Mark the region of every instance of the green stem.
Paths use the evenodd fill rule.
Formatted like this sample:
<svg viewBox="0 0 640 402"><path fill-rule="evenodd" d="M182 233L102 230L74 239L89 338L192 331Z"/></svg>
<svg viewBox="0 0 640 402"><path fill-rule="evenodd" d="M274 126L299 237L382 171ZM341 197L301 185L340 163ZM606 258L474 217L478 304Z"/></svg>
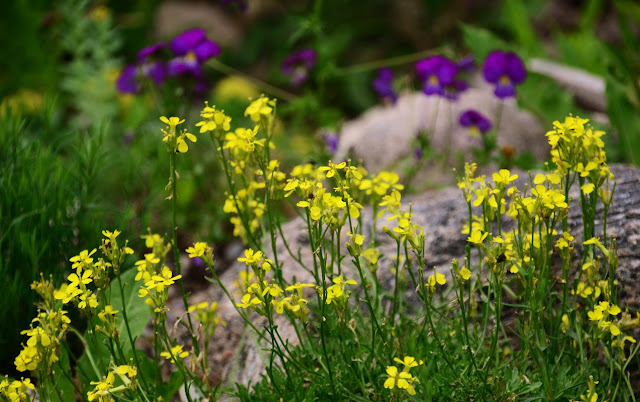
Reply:
<svg viewBox="0 0 640 402"><path fill-rule="evenodd" d="M138 372L140 372L140 374L144 388L148 390L148 385L138 357L135 342L132 336L128 318L124 293L123 287L120 275L117 275L117 279L119 287L122 304L122 310L123 316L125 323L128 338L132 348L135 363L138 368Z"/></svg>
<svg viewBox="0 0 640 402"><path fill-rule="evenodd" d="M187 297L184 288L184 284L182 276L180 257L180 252L178 247L177 226L176 222L177 206L177 178L175 160L176 156L175 152L170 152L171 197L172 203L172 243L174 254L174 261L177 273L181 277L178 281L188 321L188 326L195 354L199 354L199 346L196 338L194 334L193 326L188 306Z"/></svg>
<svg viewBox="0 0 640 402"><path fill-rule="evenodd" d="M297 98L297 96L291 93L259 79L244 73L215 59L210 59L207 63L211 68L229 76L235 75L252 82L253 84L278 98L291 102Z"/></svg>
<svg viewBox="0 0 640 402"><path fill-rule="evenodd" d="M337 69L336 75L343 75L356 74L369 71L380 68L408 64L429 56L439 53L439 49L431 49L406 55L398 56L390 58L371 61Z"/></svg>

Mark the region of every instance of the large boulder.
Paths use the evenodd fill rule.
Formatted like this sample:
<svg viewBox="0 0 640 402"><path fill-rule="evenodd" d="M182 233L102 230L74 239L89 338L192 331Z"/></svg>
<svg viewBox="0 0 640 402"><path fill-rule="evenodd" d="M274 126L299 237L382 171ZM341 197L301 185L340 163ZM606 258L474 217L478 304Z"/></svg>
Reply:
<svg viewBox="0 0 640 402"><path fill-rule="evenodd" d="M233 306L219 286L212 285L207 289L192 295L192 302L196 303L203 300L218 301L219 316L227 322L227 327L219 327L211 344L209 352L212 381L222 381L230 385L237 382L247 385L257 382L264 373L265 363L268 359L253 330L247 328ZM612 167L617 183L613 204L609 212L607 232L617 239L619 259L617 278L620 288L620 304L640 309L640 203L640 168L618 165ZM448 275L451 258L463 259L466 239L460 232L467 215L467 206L459 189L450 187L442 190L431 191L407 199L406 204L411 203L415 222L423 226L426 237L427 267L437 267L438 272ZM295 252L300 246L302 261L307 266L312 266L312 256L309 250L305 224L301 219L296 219L283 226L287 241ZM312 282L312 278L287 252L281 240L277 240L277 248L284 278L290 280L295 276L299 282ZM576 239L576 253L581 254L581 216L577 193L573 190L569 218L569 226ZM237 263L220 275L221 281L233 295L235 281L241 271L245 270L244 264ZM388 256L380 260L379 275L382 285L393 290L394 278L389 269L393 262ZM275 315L274 319L282 338L296 344L296 334L285 318ZM396 243L381 230L380 222L377 237L381 242L380 251L387 256L395 255ZM174 316L182 316L181 301L177 298L172 303L171 312ZM371 210L364 210L365 233L371 229ZM251 321L261 329L265 321L260 317L255 317ZM602 219L598 218L596 222L596 233L602 233ZM178 334L181 340L187 344L189 337L183 332ZM405 300L415 299L411 291L407 291ZM350 263L344 262L343 268L349 269ZM349 277L357 278L357 274L352 272ZM271 255L270 249L266 249L267 255ZM235 294L236 300L242 295Z"/></svg>

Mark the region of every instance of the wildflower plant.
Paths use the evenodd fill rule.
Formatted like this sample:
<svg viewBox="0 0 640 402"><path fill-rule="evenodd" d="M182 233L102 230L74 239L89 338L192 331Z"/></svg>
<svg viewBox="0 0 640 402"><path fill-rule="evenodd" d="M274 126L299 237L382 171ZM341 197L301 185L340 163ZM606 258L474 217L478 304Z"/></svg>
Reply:
<svg viewBox="0 0 640 402"><path fill-rule="evenodd" d="M226 323L216 315L218 304L202 301L190 306L183 288L175 220L169 241L154 232L143 236L147 249L129 272L123 269L134 250L118 240L119 231L105 231L100 249L84 250L70 260L71 273L58 289L43 279L32 286L43 299L39 314L25 332L26 343L14 362L18 370L31 372L40 393L54 394L57 373L72 377L66 337L71 333L83 340L88 356L78 367L95 371L80 384L68 383L89 400L154 400L164 395L150 366L166 364L174 381L185 384L187 394L216 399L225 391L245 400L355 399L360 400L431 400L446 396L456 400L516 399L520 398L594 400L604 393L612 400L634 400L629 365L639 349L630 331L640 324L640 316L618 304L615 275L618 265L615 242L605 232L615 182L603 151L602 132L592 129L586 120L571 116L547 133L552 150L547 172L524 177L504 168L488 176L476 176L477 164L468 163L457 183L468 210L468 220L460 235L466 242L464 259L452 261L449 273L429 266L425 229L418 224L412 205L403 203L399 178L393 171L370 174L351 160L295 166L288 174L280 170L280 162L272 157L276 101L265 96L253 100L245 111L250 127L234 127L225 112L205 103L197 126L202 134L208 133L229 185L225 210L246 250L237 260L243 265L233 294L217 276L212 246L201 240L184 250L209 268L213 284L220 287L265 352L265 377L250 391L241 385L228 389L212 382L207 353L218 326ZM176 117L164 118L163 140L170 159L169 201L175 218L177 191L177 156L184 158L193 135L176 127L186 122ZM309 262L289 244L276 211L279 203L289 203L305 224L308 237ZM137 285L126 291L145 308L154 328L152 359L135 348L134 305L125 303L125 276ZM168 290L178 287L187 312L177 320L189 334L186 344L170 336L166 326ZM27 380L0 382L0 395L19 400L34 387ZM576 196L585 228L581 239L574 238L568 226L568 212ZM65 310L74 306L87 317L91 328L83 335L75 328ZM283 249L299 266L301 278L285 277L282 269ZM384 220L380 228L396 247L392 256L380 252L379 220ZM107 347L98 365L91 345L100 341ZM603 230L596 233L596 205L603 205ZM295 338L284 338L282 321L291 326ZM364 221L365 205L372 205L372 222ZM582 256L575 255L577 241L585 248ZM559 267L552 265L558 255Z"/></svg>

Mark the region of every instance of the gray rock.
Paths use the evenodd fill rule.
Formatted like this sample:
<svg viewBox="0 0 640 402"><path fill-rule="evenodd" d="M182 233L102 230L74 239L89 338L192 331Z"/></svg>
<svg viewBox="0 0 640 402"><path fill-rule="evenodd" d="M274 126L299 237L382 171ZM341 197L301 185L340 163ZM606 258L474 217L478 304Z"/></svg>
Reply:
<svg viewBox="0 0 640 402"><path fill-rule="evenodd" d="M219 301L219 316L227 322L227 327L219 327L211 344L209 354L212 382L222 381L231 387L236 382L246 385L255 384L263 376L268 357L264 351L265 343L258 340L254 331L246 327L233 306L219 286L213 285L206 290L193 295L192 303L207 300ZM640 168L619 165L611 168L618 182L608 220L608 233L617 239L619 259L619 269L617 273L620 289L620 304L636 309L640 308L640 249L638 245L640 238ZM466 236L459 233L467 217L467 206L459 189L451 187L437 191L430 191L404 201L411 203L415 222L424 227L426 238L426 265L448 276L451 258L463 259L466 242ZM307 266L312 266L312 256L308 249L308 242L304 222L298 218L284 225L284 233L293 251L300 247L302 261ZM385 257L381 258L378 274L382 285L389 290L393 289L394 278L389 269L393 262L390 257L395 255L396 243L379 229L376 238L382 242L380 248ZM287 252L281 240L277 240L277 250L282 265L283 277L290 282L294 276L300 282L313 282L311 275L300 266ZM570 229L576 240L576 252L581 256L581 215L575 190L571 196L572 200L569 217ZM296 334L286 318L276 315L274 319L282 338L297 344ZM244 268L243 264L237 263L220 276L222 283L233 295L234 289L233 282ZM176 299L171 306L171 312L174 317L184 315L180 300ZM368 232L372 224L370 210L364 209L364 233ZM349 278L358 278L347 258L342 264ZM407 291L404 296L408 303L417 300L413 291ZM253 315L252 322L261 329L265 319ZM188 343L189 338L184 330L176 332L182 342ZM602 233L602 219L596 221L596 233ZM575 261L574 273L579 269L579 261ZM378 221L378 228L382 227L383 221ZM271 257L272 252L267 248L267 255ZM238 301L241 295L235 294Z"/></svg>

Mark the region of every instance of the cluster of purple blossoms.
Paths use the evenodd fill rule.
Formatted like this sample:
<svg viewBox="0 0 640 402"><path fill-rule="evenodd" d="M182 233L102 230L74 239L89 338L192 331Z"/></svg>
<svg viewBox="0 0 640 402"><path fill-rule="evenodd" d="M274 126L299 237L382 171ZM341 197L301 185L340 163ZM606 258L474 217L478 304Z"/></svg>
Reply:
<svg viewBox="0 0 640 402"><path fill-rule="evenodd" d="M460 68L457 63L443 56L438 55L416 62L416 71L418 80L423 83L423 92L427 95L437 95L452 100L457 99L459 93L467 89L468 87L467 83L459 78Z"/></svg>
<svg viewBox="0 0 640 402"><path fill-rule="evenodd" d="M290 77L292 85L297 86L302 84L308 79L310 70L314 67L317 61L317 55L315 50L310 48L306 48L295 52L286 57L281 66L282 73Z"/></svg>
<svg viewBox="0 0 640 402"><path fill-rule="evenodd" d="M189 76L196 78L196 91L205 87L204 78L202 72L202 64L207 60L216 56L221 52L218 44L206 38L206 33L204 29L190 29L175 37L170 43L158 43L140 50L137 56L137 63L126 66L122 71L116 82L117 89L123 93L138 93L141 88L141 83L144 78L150 79L155 85L161 85L168 77ZM166 53L164 49L170 49L172 58L164 62L162 53Z"/></svg>

